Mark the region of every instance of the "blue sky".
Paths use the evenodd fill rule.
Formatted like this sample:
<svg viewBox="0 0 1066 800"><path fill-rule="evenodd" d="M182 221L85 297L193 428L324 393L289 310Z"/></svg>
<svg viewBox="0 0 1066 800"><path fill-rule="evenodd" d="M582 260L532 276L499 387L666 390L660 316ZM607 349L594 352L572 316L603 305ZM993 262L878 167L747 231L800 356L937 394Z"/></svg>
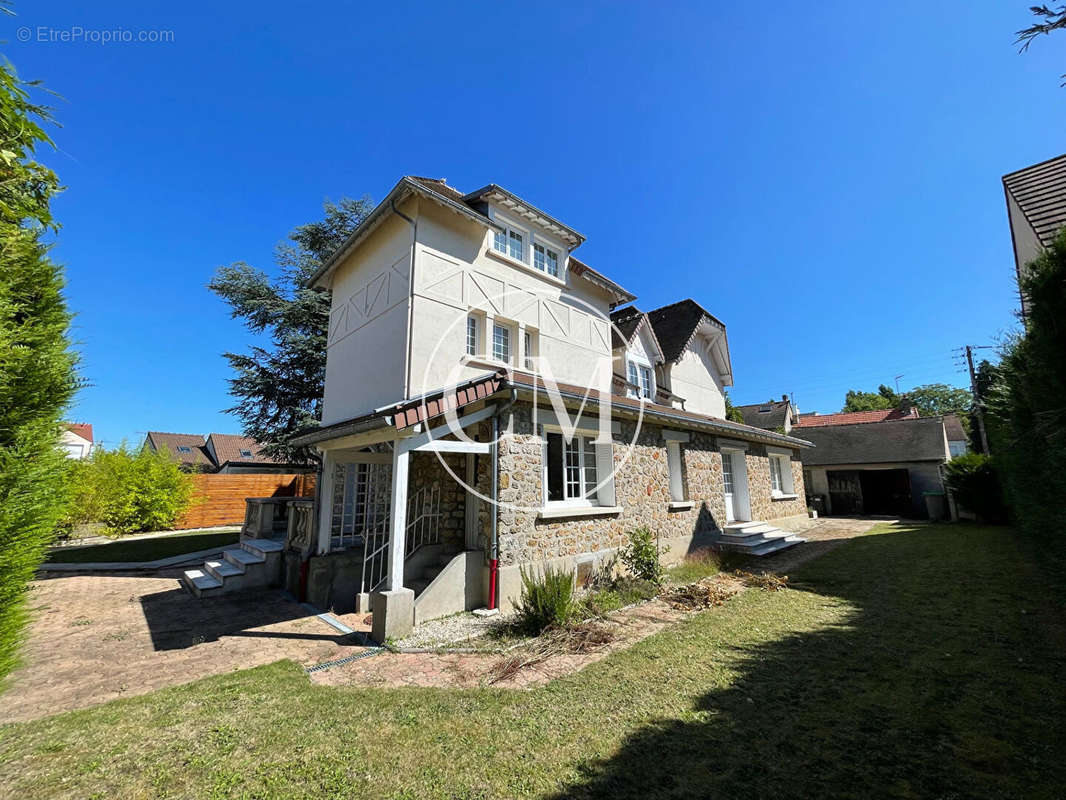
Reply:
<svg viewBox="0 0 1066 800"><path fill-rule="evenodd" d="M1039 41L1023 56L1012 45L1012 32L1028 23L1027 2L783 3L767 14L746 3L413 4L229 2L198 14L189 3L22 1L15 20L0 20L1 49L26 78L39 78L59 94L57 152L45 155L69 188L54 204L63 228L54 253L66 266L87 388L71 413L110 445L150 430L235 432L221 351L245 349L252 340L205 286L217 266L240 260L271 268L273 247L295 225L318 218L324 198L384 195L402 173L443 177L461 189L499 182L588 236L578 255L634 292L646 310L690 295L727 323L739 404L792 392L803 410L838 411L846 390L892 383L962 382L951 349L990 341L1014 324L1013 264L1000 175L1066 150L1066 90L1057 86L1066 66L1066 35ZM37 29L69 30L88 29L171 30L173 43L39 42ZM32 28L31 42L18 42L19 26Z"/></svg>

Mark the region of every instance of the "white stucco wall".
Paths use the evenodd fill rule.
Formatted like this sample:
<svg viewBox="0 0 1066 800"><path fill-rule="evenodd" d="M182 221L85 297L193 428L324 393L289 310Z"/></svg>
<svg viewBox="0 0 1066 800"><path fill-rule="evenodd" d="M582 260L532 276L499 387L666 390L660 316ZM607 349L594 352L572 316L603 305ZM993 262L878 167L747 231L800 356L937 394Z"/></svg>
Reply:
<svg viewBox="0 0 1066 800"><path fill-rule="evenodd" d="M326 425L352 418L405 397L405 373L412 231L409 224L398 215L391 215L333 274L331 284L333 294L327 350L326 376L322 423ZM400 208L409 216L417 211L417 202L410 200Z"/></svg>
<svg viewBox="0 0 1066 800"><path fill-rule="evenodd" d="M60 437L60 446L66 453L69 458L81 460L88 457L91 451L92 443L69 430L64 430Z"/></svg>
<svg viewBox="0 0 1066 800"><path fill-rule="evenodd" d="M414 394L458 380L471 378L493 368L491 364L466 358L466 318L470 312L478 312L482 349L491 353L491 325L497 320L511 328L511 368L525 370L521 358L522 334L527 330L534 335L541 368L549 370L556 381L586 385L598 366L608 382L611 369L609 303L606 293L567 271L564 244L534 233L560 255L561 280L555 280L530 266L526 269L496 255L492 248L492 232L429 203L423 203L419 219L412 330L412 382ZM531 260L529 239L525 243L527 261Z"/></svg>
<svg viewBox="0 0 1066 800"><path fill-rule="evenodd" d="M675 394L685 399L684 409L723 418L725 414L724 389L721 378L711 357L705 350L701 336L696 336L686 349L681 359L670 368L670 390Z"/></svg>

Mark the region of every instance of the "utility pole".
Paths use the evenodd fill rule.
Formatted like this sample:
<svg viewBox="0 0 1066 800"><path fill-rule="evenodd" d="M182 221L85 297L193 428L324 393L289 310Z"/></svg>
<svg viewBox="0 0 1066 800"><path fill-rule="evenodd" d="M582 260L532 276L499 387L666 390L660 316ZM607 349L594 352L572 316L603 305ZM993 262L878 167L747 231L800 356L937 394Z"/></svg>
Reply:
<svg viewBox="0 0 1066 800"><path fill-rule="evenodd" d="M976 378L972 352L973 348L967 344L965 348L971 382L971 389L973 396L975 411L977 417L979 430L983 452L987 455L990 454L984 418L983 400L980 395L979 389Z"/></svg>

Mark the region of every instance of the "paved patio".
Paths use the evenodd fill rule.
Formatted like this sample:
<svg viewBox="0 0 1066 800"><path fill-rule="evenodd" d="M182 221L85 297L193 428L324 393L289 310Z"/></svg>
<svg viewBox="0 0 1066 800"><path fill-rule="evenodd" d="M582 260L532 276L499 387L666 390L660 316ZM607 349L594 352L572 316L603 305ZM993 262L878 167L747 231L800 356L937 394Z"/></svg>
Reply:
<svg viewBox="0 0 1066 800"><path fill-rule="evenodd" d="M198 601L178 586L179 569L149 574L73 575L35 581L29 599L32 621L21 665L0 704L0 721L24 720L103 703L116 698L141 694L221 673L289 658L305 667L364 651L354 636L345 636L299 604L285 598L280 591L238 593L214 600ZM350 628L365 628L361 620L352 615L341 618Z"/></svg>

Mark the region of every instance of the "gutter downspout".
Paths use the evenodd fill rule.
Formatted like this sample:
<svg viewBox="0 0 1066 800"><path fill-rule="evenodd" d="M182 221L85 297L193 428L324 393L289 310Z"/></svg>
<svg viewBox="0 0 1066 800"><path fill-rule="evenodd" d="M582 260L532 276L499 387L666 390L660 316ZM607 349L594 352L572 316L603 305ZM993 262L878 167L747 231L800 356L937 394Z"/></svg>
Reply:
<svg viewBox="0 0 1066 800"><path fill-rule="evenodd" d="M487 606L489 610L497 609L499 588L498 581L498 557L499 553L498 522L499 511L498 488L499 463L498 456L499 421L500 415L511 408L517 400L517 390L512 387L510 391L510 398L508 402L499 407L492 418L491 473L491 498L492 502L489 565L489 593Z"/></svg>
<svg viewBox="0 0 1066 800"><path fill-rule="evenodd" d="M409 271L409 291L407 315L407 345L405 355L403 398L407 400L410 389L410 377L413 342L413 297L414 275L417 239L417 214L414 220L399 210L394 198L390 203L392 211L411 225L412 229L412 236Z"/></svg>

